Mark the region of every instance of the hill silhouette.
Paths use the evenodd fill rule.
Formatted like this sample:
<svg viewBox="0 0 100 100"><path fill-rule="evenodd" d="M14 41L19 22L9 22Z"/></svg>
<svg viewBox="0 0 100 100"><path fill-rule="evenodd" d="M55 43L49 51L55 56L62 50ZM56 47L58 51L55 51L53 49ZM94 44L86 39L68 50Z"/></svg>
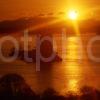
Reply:
<svg viewBox="0 0 100 100"><path fill-rule="evenodd" d="M35 17L33 18L22 18L14 20L9 20L1 21L0 24L0 33L7 34L9 33L10 35L10 33L21 32L26 29L31 29L30 32L31 34L35 34L39 33L42 34L47 33L45 34L61 33L62 29L62 28L66 28L67 32L70 33L74 33L74 31L73 26L71 22L67 20L61 20L57 18L53 17ZM98 20L92 19L89 19L80 21L79 22L78 24L80 32L82 33L89 32L87 33L95 32L99 34L100 32L100 21Z"/></svg>
<svg viewBox="0 0 100 100"><path fill-rule="evenodd" d="M30 87L20 75L14 74L8 74L4 76L0 79L0 100L100 100L100 91L96 89L91 87L85 86L80 89L80 93L67 92L63 95L61 95L58 91L57 93L54 89L50 88L46 89L44 92L39 94L39 93L37 94L32 91Z"/></svg>

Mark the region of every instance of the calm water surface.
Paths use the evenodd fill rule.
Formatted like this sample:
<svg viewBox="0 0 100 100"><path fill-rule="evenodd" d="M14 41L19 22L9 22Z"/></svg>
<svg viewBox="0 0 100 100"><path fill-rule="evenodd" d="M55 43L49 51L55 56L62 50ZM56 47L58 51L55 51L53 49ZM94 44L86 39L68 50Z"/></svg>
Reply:
<svg viewBox="0 0 100 100"><path fill-rule="evenodd" d="M82 46L79 41L79 37L73 36L68 37L65 44L64 43L65 49L66 50L62 53L60 48L61 48L61 46L59 40L58 41L58 54L60 55L62 54L63 60L63 62L55 63L51 64L53 65L45 66L41 67L41 71L40 72L36 72L35 67L36 69L36 65L34 64L28 64L22 61L16 60L15 62L11 63L3 63L1 60L0 67L0 76L1 76L8 73L17 73L23 76L28 84L29 84L34 91L41 92L46 89L49 88L53 88L57 91L64 93L68 91L78 91L79 88L85 85L92 86L100 89L100 64L90 60L87 54L86 49L87 44L89 40L90 39L94 36L96 35L94 33L90 35L86 34L81 36L82 41L81 39ZM96 42L98 43L93 44L93 48L92 48L94 55L100 57L100 41ZM9 48L9 46L6 46L6 49L3 51L7 52Z"/></svg>

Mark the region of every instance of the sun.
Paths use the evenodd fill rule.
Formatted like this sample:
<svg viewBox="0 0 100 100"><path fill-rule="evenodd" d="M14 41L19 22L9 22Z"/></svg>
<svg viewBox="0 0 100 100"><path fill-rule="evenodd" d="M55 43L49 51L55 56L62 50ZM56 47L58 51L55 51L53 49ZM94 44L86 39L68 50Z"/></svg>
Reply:
<svg viewBox="0 0 100 100"><path fill-rule="evenodd" d="M74 11L69 11L68 14L68 18L72 20L77 20L78 16L78 15L77 11L76 11L72 10Z"/></svg>

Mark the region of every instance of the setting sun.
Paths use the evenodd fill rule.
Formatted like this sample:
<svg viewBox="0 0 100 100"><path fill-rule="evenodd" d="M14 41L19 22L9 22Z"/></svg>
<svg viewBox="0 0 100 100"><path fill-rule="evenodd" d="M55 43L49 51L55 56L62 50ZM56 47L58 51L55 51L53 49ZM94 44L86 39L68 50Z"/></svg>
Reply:
<svg viewBox="0 0 100 100"><path fill-rule="evenodd" d="M75 11L69 11L68 15L69 19L74 20L76 20L78 16L77 12Z"/></svg>

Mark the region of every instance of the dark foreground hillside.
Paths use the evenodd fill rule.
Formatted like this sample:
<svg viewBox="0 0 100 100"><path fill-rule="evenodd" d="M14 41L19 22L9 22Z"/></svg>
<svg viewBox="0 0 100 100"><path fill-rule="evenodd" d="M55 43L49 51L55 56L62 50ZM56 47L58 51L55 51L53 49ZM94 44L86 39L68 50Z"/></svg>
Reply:
<svg viewBox="0 0 100 100"><path fill-rule="evenodd" d="M16 74L10 74L3 76L0 80L0 100L100 100L100 91L90 87L84 86L84 87L80 89L80 93L78 94L70 93L66 93L66 95L61 95L54 90L52 89L48 89L44 91L45 92L41 94L37 94L32 91L29 85L28 86L24 79L20 76Z"/></svg>

